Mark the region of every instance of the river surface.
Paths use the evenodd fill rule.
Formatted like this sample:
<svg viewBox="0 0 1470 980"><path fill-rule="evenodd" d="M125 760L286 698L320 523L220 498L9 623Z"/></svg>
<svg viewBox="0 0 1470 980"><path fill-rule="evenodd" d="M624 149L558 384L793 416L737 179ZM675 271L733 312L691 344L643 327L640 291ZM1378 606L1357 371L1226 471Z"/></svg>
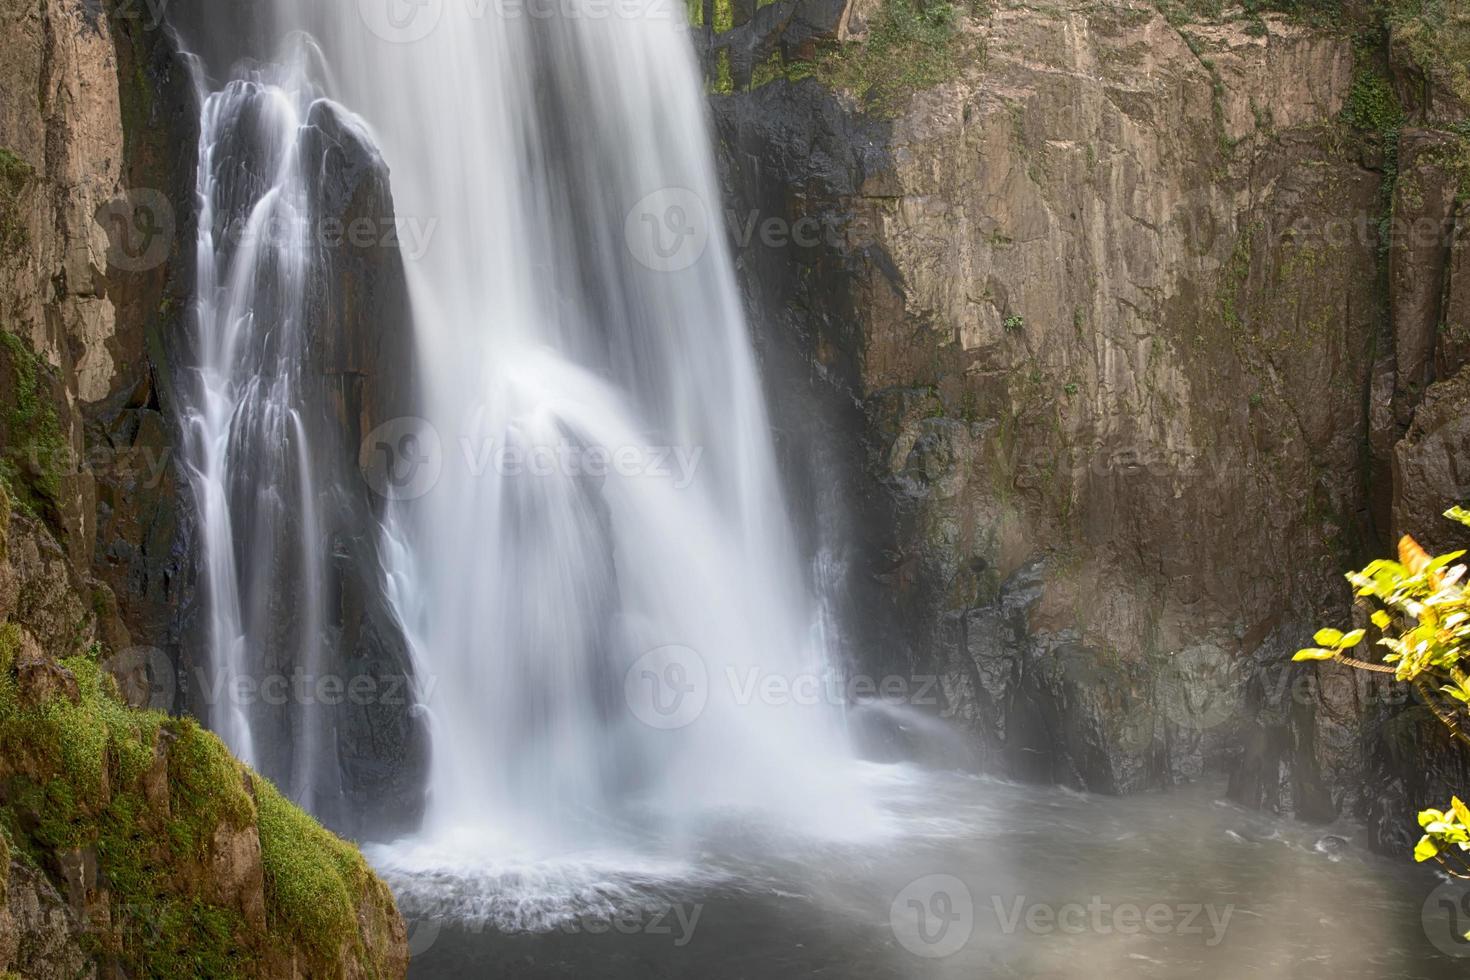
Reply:
<svg viewBox="0 0 1470 980"><path fill-rule="evenodd" d="M1084 977L1459 977L1470 971L1470 946L1455 943L1451 915L1470 927L1463 895L1410 863L1368 854L1360 831L1275 820L1219 800L1224 787L1206 785L1121 799L875 764L867 774L889 822L870 835L838 842L728 815L705 822L695 842L642 839L631 818L625 854L600 851L535 864L498 866L490 880L447 862L437 875L395 875L390 855L376 854L412 922L413 977L991 978ZM660 859L678 849L693 857Z"/></svg>

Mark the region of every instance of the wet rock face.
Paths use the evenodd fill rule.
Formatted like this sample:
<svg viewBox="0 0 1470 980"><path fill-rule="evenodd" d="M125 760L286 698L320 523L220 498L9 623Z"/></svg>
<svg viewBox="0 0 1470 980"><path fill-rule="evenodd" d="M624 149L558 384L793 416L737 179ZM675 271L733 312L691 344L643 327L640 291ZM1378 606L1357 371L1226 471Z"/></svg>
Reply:
<svg viewBox="0 0 1470 980"><path fill-rule="evenodd" d="M826 236L811 246L736 243L784 449L815 494L813 551L836 548L861 671L939 676L944 696L936 709L972 732L987 767L1018 776L1119 793L1230 771L1236 798L1316 819L1342 812L1395 820L1424 787L1375 787L1356 760L1390 757L1373 692L1341 691L1318 670L1289 664L1316 624L1349 619L1342 572L1379 552L1391 520L1424 521L1454 501L1464 467L1458 392L1445 380L1465 359L1454 335L1463 253L1448 247L1461 222L1440 133L1405 133L1405 171L1423 186L1399 193L1444 235L1380 242L1383 173L1371 167L1370 140L1341 122L1356 70L1350 42L1268 17L1264 34L1243 24L1171 26L1151 6L1064 4L1043 9L1003 3L965 29L982 34L987 55L887 120L871 118L815 81L777 82L715 102L731 216L816 218L862 234Z"/></svg>
<svg viewBox="0 0 1470 980"><path fill-rule="evenodd" d="M0 332L0 470L29 514L47 526L66 553L21 555L0 583L0 601L45 606L47 590L77 607L56 610L53 643L81 628L92 629L110 660L147 702L173 711L208 714L207 692L193 682L205 660L199 557L192 500L177 448L182 443L174 400L192 356L187 314L192 295L198 109L188 71L155 16L115 16L81 0L49 0L24 12L0 42L7 100L0 108ZM378 507L357 472L358 442L383 420L405 413L412 367L407 297L385 166L361 135L323 103L312 120L312 154L320 168L321 277L311 285L312 348L309 392L317 485L336 487L328 522L333 673L371 685L373 697L342 700L330 722L344 775L342 811L323 816L352 833L393 832L415 822L420 803L425 737L411 713L405 644L381 596L374 530ZM362 237L352 231L366 222L375 233Z"/></svg>
<svg viewBox="0 0 1470 980"><path fill-rule="evenodd" d="M66 978L93 978L97 976L97 966L84 955L80 941L83 932L74 911L54 885L40 871L16 860L8 866L9 878L5 907L0 909L0 961L24 977L39 980L62 980ZM13 931L8 951L5 940L7 919Z"/></svg>
<svg viewBox="0 0 1470 980"><path fill-rule="evenodd" d="M413 361L410 313L387 168L364 129L325 100L312 106L300 148L303 171L313 174L307 247L313 249L301 313L306 332L299 395L310 473L292 475L318 489L321 509L312 527L294 507L259 508L254 467L237 467L229 491L233 513L255 516L256 553L271 555L270 569L240 568L243 602L269 604L268 632L250 639L261 687L251 703L259 768L287 784L287 774L312 770L311 809L327 825L356 837L396 834L415 827L421 808L427 736L415 716L409 652L383 593L377 533L381 501L371 493L358 468L360 443L381 423L408 414ZM192 591L173 624L187 650L209 649L207 594ZM235 146L219 150L218 165L249 174L261 169L248 161L258 144L249 137L256 106L247 100L241 107ZM228 247L249 218L261 189L247 180L220 209L221 239ZM322 582L306 582L297 557L307 534L318 534L325 563ZM188 707L207 718L222 692L194 679L204 676L191 670ZM165 339L166 355L174 364L190 361L193 338L177 330ZM187 576L197 581L205 560L197 545L187 553ZM303 596L324 596L323 621L312 622ZM319 662L305 662L308 641L326 647ZM325 758L300 755L323 745ZM237 529L252 520L236 516Z"/></svg>
<svg viewBox="0 0 1470 980"><path fill-rule="evenodd" d="M326 103L318 103L308 124L312 128L303 150L320 176L313 205L319 230L320 276L309 290L307 322L311 324L309 397L318 407L308 439L322 450L317 461L316 486L332 488L325 532L331 557L329 632L340 674L373 696L345 698L334 719L344 796L341 812L324 818L357 834L394 834L414 828L421 812L428 736L413 711L411 664L406 642L382 592L377 530L383 500L371 491L358 466L363 441L383 423L410 414L413 371L412 328L404 268L387 167L365 136Z"/></svg>

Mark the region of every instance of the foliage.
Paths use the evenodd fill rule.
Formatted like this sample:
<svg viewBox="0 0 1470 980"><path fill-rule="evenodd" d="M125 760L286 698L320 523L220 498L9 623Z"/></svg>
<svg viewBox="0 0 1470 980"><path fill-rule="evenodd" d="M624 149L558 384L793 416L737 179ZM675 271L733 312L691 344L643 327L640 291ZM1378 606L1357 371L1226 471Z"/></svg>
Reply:
<svg viewBox="0 0 1470 980"><path fill-rule="evenodd" d="M288 934L328 962L337 960L344 948L350 948L357 935L357 898L377 883L359 852L324 828L280 794L268 780L256 775L253 780L259 812L260 841L271 930Z"/></svg>
<svg viewBox="0 0 1470 980"><path fill-rule="evenodd" d="M1295 661L1335 661L1362 670L1392 673L1397 681L1411 684L1455 738L1470 746L1470 737L1460 727L1470 708L1470 676L1466 672L1470 653L1470 596L1465 586L1466 565L1455 563L1466 554L1463 550L1431 557L1412 537L1404 536L1398 544L1398 560L1380 559L1347 576L1358 598L1371 604L1371 624L1378 633L1377 645L1386 648L1380 663L1365 662L1348 655L1364 641L1368 630L1319 629L1314 638L1316 645L1296 652ZM1415 849L1416 861L1436 860L1448 873L1470 878L1470 835L1470 812L1456 796L1447 811L1425 810L1418 817L1424 834ZM1470 512L1456 506L1444 515L1470 527Z"/></svg>
<svg viewBox="0 0 1470 980"><path fill-rule="evenodd" d="M831 88L849 91L861 96L870 109L883 116L897 113L913 92L929 88L955 77L962 66L984 56L978 44L962 31L960 11L946 0L885 0L862 40L829 45L810 63L790 62L778 69L771 65L757 67L757 81L767 81L781 74L793 80L812 75Z"/></svg>
<svg viewBox="0 0 1470 980"><path fill-rule="evenodd" d="M714 33L719 34L731 29L733 22L733 0L714 0L713 9L713 25ZM688 23L695 27L704 26L704 9L703 0L685 0L685 7ZM764 0L760 5L763 6L772 0Z"/></svg>
<svg viewBox="0 0 1470 980"><path fill-rule="evenodd" d="M1343 115L1344 121L1356 128L1390 137L1398 132L1404 121L1404 113L1389 79L1377 70L1360 67L1356 73Z"/></svg>
<svg viewBox="0 0 1470 980"><path fill-rule="evenodd" d="M60 463L67 458L68 447L46 383L51 367L18 337L0 329L0 361L8 361L9 372L0 371L0 402L5 408L4 425L9 444L0 448L0 476L13 492L18 506L33 513L43 512L48 504L55 507L61 500Z"/></svg>
<svg viewBox="0 0 1470 980"><path fill-rule="evenodd" d="M336 838L233 758L217 737L192 720L132 709L121 701L109 674L89 654L76 655L47 667L60 682L47 696L23 695L16 663L22 634L17 624L0 624L0 782L7 790L0 812L0 859L13 847L41 867L57 852L94 847L112 899L108 917L84 924L83 945L92 955L111 959L130 975L162 978L257 976L287 938L308 955L301 961L307 975L333 975L345 954L366 953L356 911L366 895L391 908L391 898L353 847ZM265 884L265 926L248 921L239 909L208 900L221 834L258 834ZM357 956L369 976L376 966L371 955Z"/></svg>
<svg viewBox="0 0 1470 980"><path fill-rule="evenodd" d="M20 195L35 173L31 166L8 150L0 147L0 254L18 252L26 246L28 237L20 211Z"/></svg>
<svg viewBox="0 0 1470 980"><path fill-rule="evenodd" d="M1398 46L1423 70L1440 78L1460 99L1470 102L1470 0L1380 0L1380 8Z"/></svg>
<svg viewBox="0 0 1470 980"><path fill-rule="evenodd" d="M1470 850L1470 809L1457 797L1452 797L1451 808L1448 812L1431 809L1423 810L1418 817L1419 823L1425 834L1417 844L1414 852L1416 861L1422 862L1433 858L1447 864L1444 852L1465 851ZM1462 867L1467 866L1466 858L1460 857L1459 862Z"/></svg>
<svg viewBox="0 0 1470 980"><path fill-rule="evenodd" d="M1336 24L1341 22L1345 12L1343 0L1244 0L1244 8L1249 14L1282 13L1308 22L1322 24Z"/></svg>
<svg viewBox="0 0 1470 980"><path fill-rule="evenodd" d="M707 87L712 94L731 94L734 90L734 85L729 52L728 49L720 49L716 56L714 77Z"/></svg>

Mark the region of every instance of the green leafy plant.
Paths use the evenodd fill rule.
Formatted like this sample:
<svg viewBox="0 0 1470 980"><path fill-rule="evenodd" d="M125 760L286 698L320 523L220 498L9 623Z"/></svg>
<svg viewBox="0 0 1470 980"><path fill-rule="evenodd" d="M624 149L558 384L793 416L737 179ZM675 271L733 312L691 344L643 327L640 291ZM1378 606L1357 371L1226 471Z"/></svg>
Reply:
<svg viewBox="0 0 1470 980"><path fill-rule="evenodd" d="M935 86L957 76L966 65L984 63L983 42L961 29L966 13L977 17L987 14L978 4L959 8L946 0L884 0L872 16L863 40L822 44L806 73L832 88L848 91L861 98L867 110L881 116L898 115L914 92ZM787 63L785 71L789 78L795 64Z"/></svg>
<svg viewBox="0 0 1470 980"><path fill-rule="evenodd" d="M1347 576L1360 600L1372 605L1371 622L1379 634L1376 644L1386 650L1376 664L1349 655L1366 639L1367 630L1320 629L1314 636L1315 646L1297 651L1294 661L1334 661L1361 670L1393 674L1396 681L1411 684L1453 737L1470 747L1463 723L1470 714L1470 673L1466 673L1470 650L1470 596L1465 587L1466 565L1457 563L1466 553L1460 550L1431 557L1411 536L1400 539L1397 560L1381 559ZM1435 860L1448 874L1470 879L1470 809L1455 796L1447 810L1423 810L1417 819L1424 832L1413 853L1417 862ZM1470 511L1455 506L1444 516L1470 527Z"/></svg>
<svg viewBox="0 0 1470 980"><path fill-rule="evenodd" d="M1024 329L1025 323L1024 317L1019 314L1011 314L1006 317L1003 323L1004 329L1010 332L1018 332Z"/></svg>

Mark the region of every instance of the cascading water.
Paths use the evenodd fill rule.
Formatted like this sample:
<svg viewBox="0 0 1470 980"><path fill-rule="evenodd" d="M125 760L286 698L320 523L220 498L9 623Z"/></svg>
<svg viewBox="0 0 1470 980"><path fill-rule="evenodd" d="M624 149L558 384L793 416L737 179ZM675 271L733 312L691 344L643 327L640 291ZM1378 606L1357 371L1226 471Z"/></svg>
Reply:
<svg viewBox="0 0 1470 980"><path fill-rule="evenodd" d="M263 677L287 678L295 670L318 672L324 647L320 592L325 570L318 501L302 409L307 337L304 290L313 257L309 177L300 155L301 133L319 98L309 79L311 48L302 43L283 64L252 69L216 92L206 91L202 69L197 74L201 111L197 183L196 299L191 320L196 368L184 390L185 450L202 531L211 672L205 684L210 722L237 755L281 781L298 801L315 808L336 782L326 751L322 715L297 701L277 724L264 724L273 705L260 695Z"/></svg>
<svg viewBox="0 0 1470 980"><path fill-rule="evenodd" d="M852 760L829 642L842 617L812 595L846 576L836 554L818 555L811 585L802 573L778 487L771 437L722 232L696 74L679 11L617 0L567 0L556 10L488 0L275 0L273 23L257 25L287 52L272 64L244 63L214 92L201 78L197 275L189 383L180 394L203 542L212 669L210 722L236 750L317 813L356 804L342 777L360 757L316 703L240 697L273 675L338 669L344 656L397 668L406 636L433 745L427 813L417 834L367 849L410 917L448 921L413 935L414 966L426 976L557 975L1132 976L1291 975L1320 962L1341 976L1452 975L1421 940L1463 956L1455 902L1329 837L1219 804L1211 791L1112 800ZM391 166L397 217L418 232L405 252L417 344L414 415L379 427L362 446L383 501L379 546L357 547L370 518L363 488L340 476L362 407L323 380L359 370L353 356L323 357L341 305L331 286L355 260L318 247L328 201L385 204L373 143ZM970 740L912 706L878 704L851 717L885 754L969 768ZM376 562L397 622L345 636L347 597ZM1196 926L1140 932L1162 910ZM373 183L328 181L332 173L373 171Z"/></svg>
<svg viewBox="0 0 1470 980"><path fill-rule="evenodd" d="M662 798L661 811L720 803L800 804L837 799L829 764L843 754L837 710L740 699L739 684L820 676L829 666L811 635L817 616L791 544L762 398L723 236L712 224L719 202L704 127L702 88L678 8L655 3L628 17L591 4L551 16L447 2L420 9L437 22L397 27L370 11L316 4L298 25L323 38L347 104L366 107L392 169L398 214L439 222L427 254L410 265L426 397L422 412L444 453L437 484L393 509L388 527L404 563L391 569L393 596L434 693L428 706L436 734L426 837L483 839L488 830L555 848L587 838L623 800ZM705 702L690 723L661 731L625 702L683 694Z"/></svg>
<svg viewBox="0 0 1470 980"><path fill-rule="evenodd" d="M539 861L614 843L627 823L674 840L707 811L776 813L784 824L832 833L862 820L820 611L802 572L778 485L771 435L722 227L699 80L681 10L667 1L540 8L445 0L410 6L280 1L271 30L322 59L293 55L281 69L254 69L205 100L199 188L208 230L232 207L246 225L280 220L288 234L233 249L200 232L201 393L195 428L196 487L206 523L217 665L226 679L260 670L259 639L272 634L264 575L289 557L309 582L316 555L306 453L296 415L301 265L310 262L296 133L316 100L307 69L336 101L363 112L391 169L396 214L434 232L408 266L420 366L421 418L396 421L383 445L392 475L384 532L385 587L412 648L433 740L427 815L419 837L378 853L379 862L407 873L465 873L467 864ZM241 754L258 757L248 711L217 711L214 723ZM317 613L303 611L288 641L266 646L307 656ZM283 514L300 501L293 556L282 553ZM241 166L239 146L254 146L260 165ZM221 164L221 143L237 142L230 169ZM302 745L294 758L321 759L320 746ZM256 484L240 480L247 459Z"/></svg>

